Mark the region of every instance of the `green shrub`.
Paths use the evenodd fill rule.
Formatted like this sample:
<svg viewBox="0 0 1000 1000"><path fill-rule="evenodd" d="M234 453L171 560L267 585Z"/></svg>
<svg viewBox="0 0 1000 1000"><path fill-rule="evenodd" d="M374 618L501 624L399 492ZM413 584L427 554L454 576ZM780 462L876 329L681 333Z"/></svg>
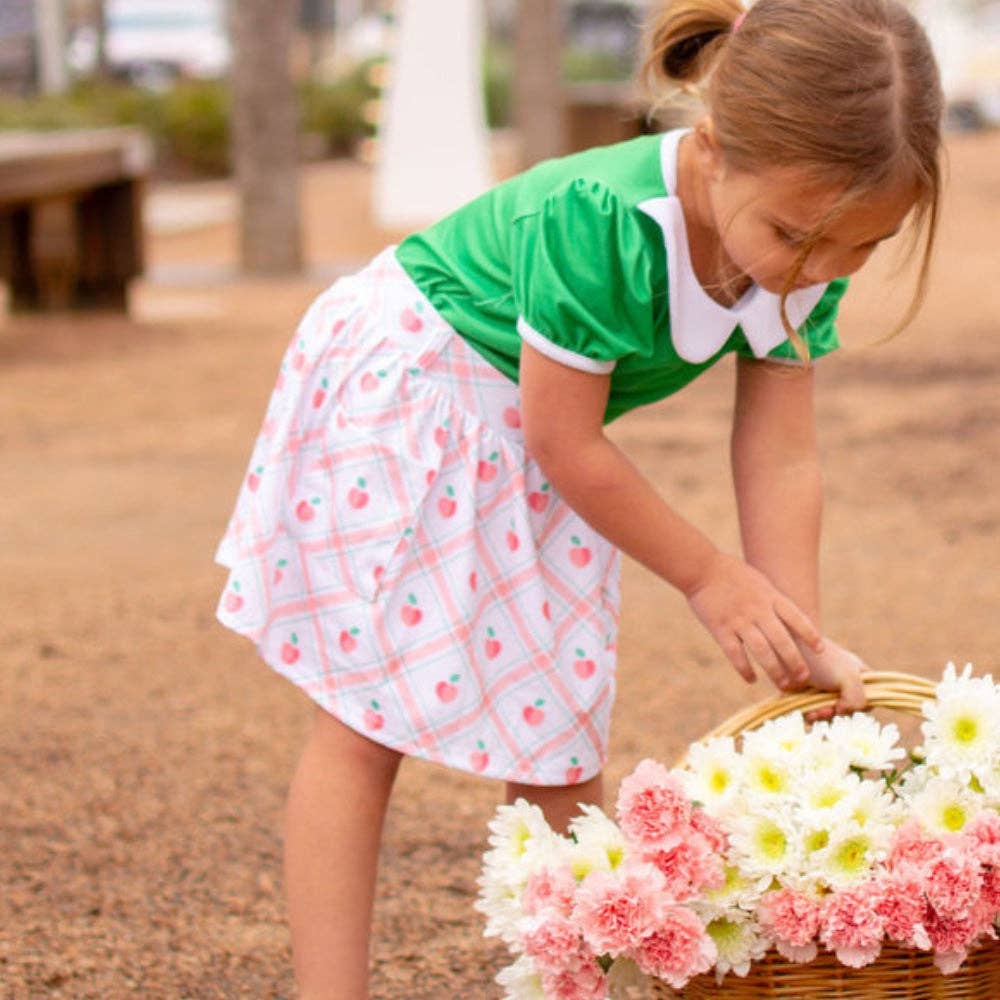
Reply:
<svg viewBox="0 0 1000 1000"><path fill-rule="evenodd" d="M374 128L364 117L365 105L378 96L379 91L369 80L373 62L366 62L333 83L309 81L299 87L300 131L321 136L329 155L345 155L350 153L361 139L372 134Z"/></svg>
<svg viewBox="0 0 1000 1000"><path fill-rule="evenodd" d="M485 45L483 52L482 72L487 125L492 128L510 125L512 114L511 81L513 56L509 45L494 43Z"/></svg>
<svg viewBox="0 0 1000 1000"><path fill-rule="evenodd" d="M613 52L575 48L568 48L563 52L562 69L563 80L568 83L606 82L627 80L631 75L633 70L632 63Z"/></svg>
<svg viewBox="0 0 1000 1000"><path fill-rule="evenodd" d="M230 137L229 91L225 83L213 81L183 81L163 92L158 113L147 125L153 131L161 156L175 166L179 165L199 173L220 175L227 172L230 165L229 147Z"/></svg>

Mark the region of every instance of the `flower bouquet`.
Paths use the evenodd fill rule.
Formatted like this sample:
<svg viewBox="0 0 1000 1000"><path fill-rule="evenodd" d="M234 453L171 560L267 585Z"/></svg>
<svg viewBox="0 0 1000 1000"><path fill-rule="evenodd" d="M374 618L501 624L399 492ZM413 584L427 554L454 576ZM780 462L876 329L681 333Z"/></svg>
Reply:
<svg viewBox="0 0 1000 1000"><path fill-rule="evenodd" d="M566 837L552 832L539 809L522 800L499 809L492 823L476 907L487 916L486 935L502 937L516 959L497 976L508 1000L597 1000L654 995L788 997L992 998L1000 995L1000 946L994 944L1000 911L1000 685L949 664L939 685L898 674L869 674L865 681L870 705L922 715L923 746L908 752L900 746L898 728L861 713L807 726L802 713L832 699L817 692L780 697L742 713L690 748L685 760L672 770L646 759L620 784L614 821L595 806L582 806Z"/></svg>

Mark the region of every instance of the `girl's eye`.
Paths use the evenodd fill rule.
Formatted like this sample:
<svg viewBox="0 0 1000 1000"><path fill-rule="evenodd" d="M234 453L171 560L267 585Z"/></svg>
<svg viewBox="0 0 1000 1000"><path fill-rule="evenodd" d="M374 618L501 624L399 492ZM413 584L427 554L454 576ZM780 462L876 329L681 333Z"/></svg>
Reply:
<svg viewBox="0 0 1000 1000"><path fill-rule="evenodd" d="M794 247L799 247L804 243L804 238L801 234L793 233L780 227L775 226L774 230L779 239L787 245Z"/></svg>

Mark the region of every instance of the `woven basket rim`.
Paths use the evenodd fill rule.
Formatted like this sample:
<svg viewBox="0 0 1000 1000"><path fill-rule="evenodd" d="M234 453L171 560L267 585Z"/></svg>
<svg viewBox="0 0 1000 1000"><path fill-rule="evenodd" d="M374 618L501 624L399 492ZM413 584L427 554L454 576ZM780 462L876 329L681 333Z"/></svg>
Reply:
<svg viewBox="0 0 1000 1000"><path fill-rule="evenodd" d="M735 737L759 727L766 722L797 711L806 712L835 704L839 695L836 691L823 691L816 689L808 689L799 692L777 695L738 710L709 732L693 742L704 743L719 737ZM865 711L881 708L921 717L923 703L935 697L936 683L921 676L895 671L869 671L862 675L867 701ZM674 766L683 766L687 759L686 751Z"/></svg>

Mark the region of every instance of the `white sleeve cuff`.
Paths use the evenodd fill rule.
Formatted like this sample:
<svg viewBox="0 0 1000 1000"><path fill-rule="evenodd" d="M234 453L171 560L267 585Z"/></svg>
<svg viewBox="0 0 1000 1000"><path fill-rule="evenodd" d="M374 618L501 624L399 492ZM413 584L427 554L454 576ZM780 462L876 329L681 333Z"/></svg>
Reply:
<svg viewBox="0 0 1000 1000"><path fill-rule="evenodd" d="M522 340L538 351L556 362L575 369L596 374L608 374L614 370L616 362L596 360L566 349L552 342L528 324L523 317L518 317L517 329Z"/></svg>

